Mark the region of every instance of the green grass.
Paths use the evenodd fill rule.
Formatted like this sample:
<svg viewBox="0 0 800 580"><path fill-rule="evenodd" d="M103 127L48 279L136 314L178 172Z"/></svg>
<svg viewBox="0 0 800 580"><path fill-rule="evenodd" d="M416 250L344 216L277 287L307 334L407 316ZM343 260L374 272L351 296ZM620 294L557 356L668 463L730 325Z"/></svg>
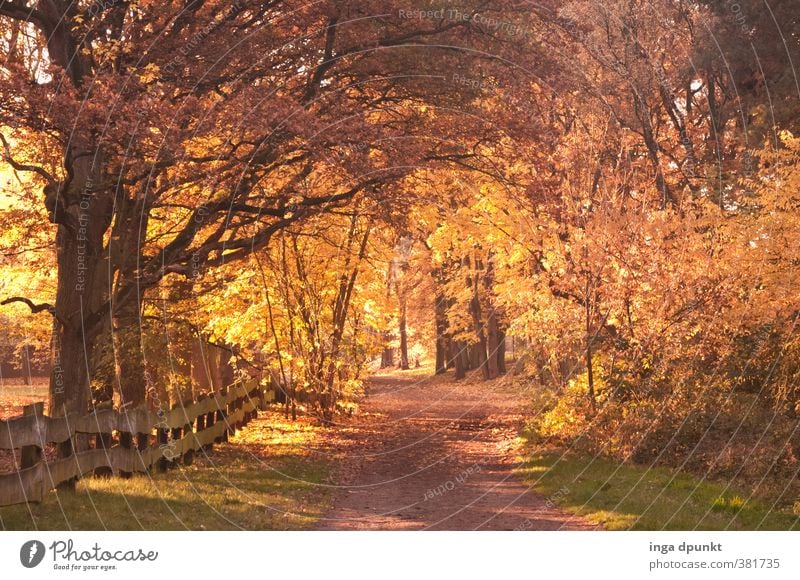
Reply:
<svg viewBox="0 0 800 580"><path fill-rule="evenodd" d="M302 450L308 428L299 425L274 437L253 441L253 435L273 434L265 421L255 423L238 436L243 440L217 446L206 458L199 454L192 466L182 466L165 474L139 475L129 479L91 477L80 480L75 491L52 491L41 504L19 505L0 508L0 528L11 530L143 530L290 530L311 528L329 506L331 494L323 484L328 480L329 464L323 460L310 457Z"/></svg>
<svg viewBox="0 0 800 580"><path fill-rule="evenodd" d="M748 498L749 494L742 493L715 482L701 482L689 475L662 468L649 468L607 460L552 453L530 452L519 465L518 472L533 488L554 503L610 530L756 530L800 530L800 518L789 509L769 511L773 502Z"/></svg>

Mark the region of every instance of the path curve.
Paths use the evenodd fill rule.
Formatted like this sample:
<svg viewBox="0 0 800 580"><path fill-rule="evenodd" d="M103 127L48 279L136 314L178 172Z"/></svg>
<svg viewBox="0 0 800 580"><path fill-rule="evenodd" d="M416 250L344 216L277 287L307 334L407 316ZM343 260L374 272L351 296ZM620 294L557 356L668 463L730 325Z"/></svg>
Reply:
<svg viewBox="0 0 800 580"><path fill-rule="evenodd" d="M593 530L592 525L557 508L544 497L531 491L513 472L517 435L523 420L524 397L514 393L501 379L491 385L475 380L453 382L441 377L425 377L417 372L407 374L395 371L371 378L361 415L343 428L344 438L349 440L348 451L343 459L340 486L333 499L333 508L319 521L318 530Z"/></svg>

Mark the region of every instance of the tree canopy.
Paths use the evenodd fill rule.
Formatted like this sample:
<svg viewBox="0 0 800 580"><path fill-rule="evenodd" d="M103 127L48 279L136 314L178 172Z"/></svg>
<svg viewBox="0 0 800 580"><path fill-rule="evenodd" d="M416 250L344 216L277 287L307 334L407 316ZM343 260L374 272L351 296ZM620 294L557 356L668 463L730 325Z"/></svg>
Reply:
<svg viewBox="0 0 800 580"><path fill-rule="evenodd" d="M288 412L299 402L330 422L359 391L369 363L377 357L406 369L421 357L435 359L436 372L480 370L486 380L507 372L506 343L524 345L524 372L556 388L538 427L543 436L568 439L592 433L599 446L624 456L642 449L656 455L682 430L702 430L742 392L778 414L770 435L800 453L795 429L800 405L796 324L798 176L799 16L792 0L727 2L631 1L409 3L390 1L105 1L13 0L0 3L0 129L4 145L2 287L12 342L50 343L52 405L55 413L82 412L104 396L122 404L144 404L158 394L178 401L204 382L213 387L236 373L255 373L282 386Z"/></svg>

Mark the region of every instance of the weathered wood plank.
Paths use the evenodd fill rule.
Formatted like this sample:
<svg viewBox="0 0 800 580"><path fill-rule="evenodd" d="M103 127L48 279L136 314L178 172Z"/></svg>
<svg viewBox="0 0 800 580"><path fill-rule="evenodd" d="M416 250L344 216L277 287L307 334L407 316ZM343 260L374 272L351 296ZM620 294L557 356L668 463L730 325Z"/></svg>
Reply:
<svg viewBox="0 0 800 580"><path fill-rule="evenodd" d="M0 447L14 449L28 445L42 447L44 443L67 441L72 433L108 434L115 430L129 438L131 433L150 433L154 428L162 429L162 435L157 444L140 449L123 444L112 447L104 446L79 452L68 457L47 463L40 461L31 467L11 473L0 475L0 506L42 501L45 493L68 481L90 475L99 469L110 470L114 475L146 472L167 459L189 455L218 441L229 432L257 413L263 402L262 393L250 384L241 383L196 403L176 408L160 418L144 409L121 413L111 410L98 411L71 422L68 418L55 419L35 414L0 422ZM211 413L214 418L207 427L195 433L185 427L200 417L207 418ZM172 436L183 434L178 440L166 440L167 428L171 429Z"/></svg>
<svg viewBox="0 0 800 580"><path fill-rule="evenodd" d="M21 448L21 454L20 468L25 469L34 466L42 460L42 452L43 444L27 446ZM28 405L23 408L23 415L28 416L44 416L44 403L40 402Z"/></svg>
<svg viewBox="0 0 800 580"><path fill-rule="evenodd" d="M253 387L251 382L237 384L229 388L227 393L217 393L199 402L187 406L174 408L160 417L146 409L136 409L121 413L114 410L100 410L81 417L53 418L42 415L22 416L0 421L0 449L11 449L29 446L42 446L49 443L63 443L77 433L90 434L110 433L114 431L132 433L149 433L156 427L173 429L180 428L200 417L220 410L224 411L232 402L248 397Z"/></svg>
<svg viewBox="0 0 800 580"><path fill-rule="evenodd" d="M31 502L41 502L43 495L43 484L42 469L45 464L41 462L32 467L12 473L0 475L0 506Z"/></svg>

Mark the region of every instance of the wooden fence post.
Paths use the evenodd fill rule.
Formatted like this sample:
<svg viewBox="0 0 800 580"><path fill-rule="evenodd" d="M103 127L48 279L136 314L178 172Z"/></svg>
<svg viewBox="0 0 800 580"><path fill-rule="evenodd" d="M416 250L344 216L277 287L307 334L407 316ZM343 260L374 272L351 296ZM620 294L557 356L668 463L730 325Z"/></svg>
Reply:
<svg viewBox="0 0 800 580"><path fill-rule="evenodd" d="M254 396L253 395L253 390L251 389L247 391L244 401L248 406L252 406ZM249 424L253 420L254 410L248 410L245 415L245 425Z"/></svg>
<svg viewBox="0 0 800 580"><path fill-rule="evenodd" d="M191 438L194 431L193 427L194 423L194 419L188 419L183 429L183 437L187 438L187 442L191 442ZM187 466L192 465L194 456L194 450L189 448L183 456L183 463ZM190 398L183 402L183 407L187 408L195 402Z"/></svg>
<svg viewBox="0 0 800 580"><path fill-rule="evenodd" d="M59 447L59 459L69 458L70 465L59 465L57 471L62 475L49 475L49 480L39 481L25 497L29 501L38 501L41 497L41 490L74 488L76 482L83 474L64 481L63 468L68 468L72 474L76 466L100 476L118 475L126 479L141 471L157 470L163 472L178 465L181 459L186 466L192 465L195 451L199 448L196 433L204 433L205 449L211 449L214 444L228 441L229 434L237 432L256 417L266 406L269 393L258 384L240 381L234 385L222 388L217 394L203 392L197 400L171 406L173 411L179 408L187 409L187 413L171 413L166 420L162 418L155 425L147 422L153 417L142 409L111 410L94 429L87 419L101 419L96 413L81 417L68 417L73 426L69 434L65 432L60 420L54 421L59 429L36 429L41 440L32 439L26 431L25 444L20 447L19 470L35 468L45 470L45 447L56 442ZM36 418L44 416L44 402L23 407L23 416ZM20 429L27 430L32 427L28 420L16 425ZM80 466L77 455L90 448L96 452L80 456ZM211 439L208 430L213 428L221 430ZM112 448L118 435L120 449ZM108 429L112 432L97 432L101 429ZM45 436L57 438L44 440Z"/></svg>
<svg viewBox="0 0 800 580"><path fill-rule="evenodd" d="M182 433L183 429L180 427L171 429L171 443L176 444L182 437ZM172 457L172 460L168 462L167 467L170 468L176 468L180 459L182 455L178 454ZM172 410L182 407L180 403L176 403L172 405Z"/></svg>
<svg viewBox="0 0 800 580"><path fill-rule="evenodd" d="M235 409L237 413L243 408L243 397L238 397L235 402ZM241 430L244 424L242 419L235 421L235 431L237 432Z"/></svg>
<svg viewBox="0 0 800 580"><path fill-rule="evenodd" d="M205 416L205 429L209 429L215 424L216 414L215 410L210 410ZM213 449L213 441L204 446L204 449L209 450L209 451ZM215 394L212 392L208 394L208 398L213 399Z"/></svg>
<svg viewBox="0 0 800 580"><path fill-rule="evenodd" d="M218 404L218 411L217 409L216 414L215 423L224 422L226 417L225 412L226 407ZM226 427L216 439L217 443L227 442L228 439L227 434L227 429ZM220 390L219 395L223 398L227 396L228 388L224 387Z"/></svg>
<svg viewBox="0 0 800 580"><path fill-rule="evenodd" d="M133 438L131 433L126 431L120 431L119 436L119 443L121 448L127 452L125 456L129 456L132 449L132 444ZM121 471L120 469L119 474L121 478L130 478L132 475L132 473L128 471Z"/></svg>
<svg viewBox="0 0 800 580"><path fill-rule="evenodd" d="M203 431L206 427L205 422L206 418L206 414L199 414L196 419L196 431L198 434ZM203 402L207 397L206 393L201 393L196 400L198 404Z"/></svg>
<svg viewBox="0 0 800 580"><path fill-rule="evenodd" d="M34 466L42 460L42 448L38 446L33 445L29 446L25 446L21 448L21 463L20 468L25 469ZM33 416L42 417L44 413L44 403L42 402L31 404L23 407L23 416Z"/></svg>
<svg viewBox="0 0 800 580"><path fill-rule="evenodd" d="M235 406L235 399L231 399L227 404L225 413L226 417L226 441L231 435L235 435L236 427L234 422ZM235 390L236 386L234 384L233 389Z"/></svg>
<svg viewBox="0 0 800 580"><path fill-rule="evenodd" d="M254 408L248 411L246 415L246 424L247 424L257 417L257 405L258 393L256 388L252 388L247 394L245 400L247 404L253 406Z"/></svg>
<svg viewBox="0 0 800 580"><path fill-rule="evenodd" d="M170 430L166 428L157 428L157 444L160 451L161 455L157 463L158 472L166 472L169 460L166 458L165 454L169 452L168 442Z"/></svg>
<svg viewBox="0 0 800 580"><path fill-rule="evenodd" d="M95 435L95 441L94 448L100 450L105 450L107 454L112 446L112 433L99 433ZM100 477L110 477L113 473L113 468L102 466L94 469L94 475Z"/></svg>
<svg viewBox="0 0 800 580"><path fill-rule="evenodd" d="M244 429L249 422L249 411L244 410L245 405L249 399L249 392L246 390L240 401L239 405L243 410L242 416L242 420L240 424L240 429Z"/></svg>

